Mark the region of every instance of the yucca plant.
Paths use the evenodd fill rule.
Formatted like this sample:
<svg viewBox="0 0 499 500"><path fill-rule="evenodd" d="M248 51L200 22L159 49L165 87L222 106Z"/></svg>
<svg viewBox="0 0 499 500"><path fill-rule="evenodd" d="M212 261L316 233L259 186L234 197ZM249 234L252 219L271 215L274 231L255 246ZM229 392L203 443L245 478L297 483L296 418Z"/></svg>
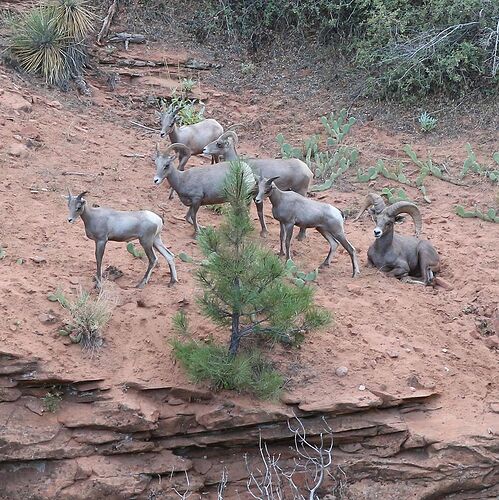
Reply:
<svg viewBox="0 0 499 500"><path fill-rule="evenodd" d="M87 0L49 0L47 7L53 10L52 18L57 30L70 39L77 41L83 41L93 28L94 15L90 9Z"/></svg>
<svg viewBox="0 0 499 500"><path fill-rule="evenodd" d="M58 84L68 77L68 68L66 62L66 45L64 36L57 30L52 20L51 12L44 7L38 7L28 11L13 23L12 29L13 33L10 45L10 53L27 73L40 73L48 83Z"/></svg>
<svg viewBox="0 0 499 500"><path fill-rule="evenodd" d="M9 47L11 56L26 72L40 74L48 84L64 85L69 78L81 75L86 59L84 40L92 28L93 15L89 8L86 0L49 0L45 3L31 9L22 14L11 23L11 34Z"/></svg>

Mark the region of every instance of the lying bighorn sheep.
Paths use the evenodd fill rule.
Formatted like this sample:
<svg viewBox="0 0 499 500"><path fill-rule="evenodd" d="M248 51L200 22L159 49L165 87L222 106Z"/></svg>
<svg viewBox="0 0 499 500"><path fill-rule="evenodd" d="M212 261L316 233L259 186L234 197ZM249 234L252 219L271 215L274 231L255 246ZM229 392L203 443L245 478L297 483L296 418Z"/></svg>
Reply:
<svg viewBox="0 0 499 500"><path fill-rule="evenodd" d="M440 268L439 257L436 251L428 241L406 236L399 235L394 233L394 225L401 213L407 213L413 218L417 237L422 229L422 220L420 212L417 206L411 202L401 201L386 207L382 197L374 193L370 193L366 198L364 205L354 221L359 219L365 210L373 206L371 213L376 223L374 231L375 240L368 250L368 263L388 274L408 282L414 282L421 283L421 281L411 279L410 276L421 277L426 285L432 284L435 278L434 273L438 272Z"/></svg>
<svg viewBox="0 0 499 500"><path fill-rule="evenodd" d="M149 263L146 273L137 286L142 289L149 280L152 271L158 260L154 251L154 248L161 253L168 263L171 275L170 286L177 281L177 277L173 253L166 248L161 239L161 231L164 223L160 216L150 211L118 211L108 208L88 207L84 198L86 191L74 197L68 189L68 196L64 196L68 202L69 211L68 222L74 223L80 216L83 220L87 237L95 241L96 245L95 253L97 266L96 281L96 286L100 288L102 279L102 261L106 244L109 241L127 242L138 239L148 257Z"/></svg>
<svg viewBox="0 0 499 500"><path fill-rule="evenodd" d="M197 214L200 206L205 205L217 204L225 202L224 183L226 175L230 168L230 162L224 162L214 165L197 167L184 171L177 169L174 164L178 152L185 158L190 156L189 148L183 144L171 144L166 150L161 151L156 143L156 174L153 181L157 186L166 178L179 197L182 203L190 208L185 217L186 221L193 224L196 233L198 233ZM251 169L246 164L246 180L253 189L255 182Z"/></svg>
<svg viewBox="0 0 499 500"><path fill-rule="evenodd" d="M182 107L170 107L165 111L160 112L156 111L156 116L160 119L161 125L161 130L160 134L163 139L168 134L172 144L181 143L189 147L191 154L201 154L205 146L222 134L224 130L221 124L214 119L205 119L195 124L178 127L177 123L179 119L178 113ZM212 156L212 164L218 161L218 157L216 154Z"/></svg>
<svg viewBox="0 0 499 500"><path fill-rule="evenodd" d="M258 177L262 175L267 178L274 177L276 186L281 190L286 191L293 191L305 197L313 177L313 174L306 164L298 159L244 159L244 160L252 169ZM238 138L235 132L231 131L227 131L204 148L203 153L208 154L217 155L224 158L225 161L239 160L239 156L236 150L238 142ZM263 214L263 205L259 202L257 206L258 217L262 228L261 236L266 236L267 232L267 228ZM300 232L298 236L299 241L305 238L305 228L300 228Z"/></svg>
<svg viewBox="0 0 499 500"><path fill-rule="evenodd" d="M284 255L284 243L286 260L291 258L290 244L294 225L304 228L315 228L328 242L330 246L329 252L321 267L328 266L333 255L339 243L343 246L350 256L353 269L353 278L360 273L355 249L347 239L344 232L343 217L341 212L334 206L309 199L292 191L281 191L275 184L276 177L268 178L261 176L258 181L258 193L256 197L256 202L261 202L265 197L269 197L272 205L272 214L280 223L280 255Z"/></svg>

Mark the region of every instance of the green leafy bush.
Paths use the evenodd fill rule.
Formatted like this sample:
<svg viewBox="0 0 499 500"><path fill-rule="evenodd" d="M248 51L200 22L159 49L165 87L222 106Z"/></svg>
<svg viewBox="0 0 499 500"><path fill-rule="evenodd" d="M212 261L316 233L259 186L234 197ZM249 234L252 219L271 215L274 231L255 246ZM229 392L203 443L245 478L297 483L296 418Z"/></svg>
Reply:
<svg viewBox="0 0 499 500"><path fill-rule="evenodd" d="M245 45L250 51L257 51L269 45L281 33L288 38L307 37L321 44L332 44L347 54L357 68L361 68L368 75L365 92L383 98L394 96L404 99L415 99L429 94L442 93L461 96L475 87L497 92L499 87L499 63L497 59L497 20L499 16L499 2L491 0L428 0L424 2L415 2L408 0L355 0L348 2L331 0L205 0L190 24L198 39L203 40L210 36L225 37L230 41Z"/></svg>
<svg viewBox="0 0 499 500"><path fill-rule="evenodd" d="M29 73L40 74L47 83L63 86L72 78L81 76L86 59L86 55L84 41L93 26L93 16L85 0L50 0L32 8L13 18L11 22L11 31L9 41L9 50L11 58L18 63L21 68Z"/></svg>
<svg viewBox="0 0 499 500"><path fill-rule="evenodd" d="M193 382L210 381L214 390L221 390L225 389L251 393L263 399L277 399L281 391L284 382L283 378L258 351L242 352L235 356L231 356L225 347L211 343L204 344L193 341L182 342L175 339L172 343L174 357L179 360Z"/></svg>

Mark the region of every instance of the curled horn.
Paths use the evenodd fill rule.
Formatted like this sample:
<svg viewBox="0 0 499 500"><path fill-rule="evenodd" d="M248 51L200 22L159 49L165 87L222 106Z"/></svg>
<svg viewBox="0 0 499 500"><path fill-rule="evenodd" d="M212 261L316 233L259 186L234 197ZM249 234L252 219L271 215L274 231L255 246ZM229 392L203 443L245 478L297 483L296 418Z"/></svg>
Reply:
<svg viewBox="0 0 499 500"><path fill-rule="evenodd" d="M81 193L77 196L77 199L81 200L83 197L84 196L89 193L87 192L89 191L85 191Z"/></svg>
<svg viewBox="0 0 499 500"><path fill-rule="evenodd" d="M420 234L422 227L422 219L421 214L417 206L413 203L405 201L401 201L393 204L386 208L385 211L386 214L391 217L395 217L401 213L405 213L409 214L412 218L415 226L416 236Z"/></svg>
<svg viewBox="0 0 499 500"><path fill-rule="evenodd" d="M239 144L238 143L238 137L236 133L232 130L229 130L225 132L216 140L224 140L229 137L231 137L235 145Z"/></svg>
<svg viewBox="0 0 499 500"><path fill-rule="evenodd" d="M274 181L280 177L281 176L274 176L267 179L266 184L270 186Z"/></svg>
<svg viewBox="0 0 499 500"><path fill-rule="evenodd" d="M353 221L354 222L358 220L362 215L370 206L374 206L374 210L376 215L380 213L384 210L386 206L384 201L382 197L375 193L369 193L366 197L364 204L361 210L357 216Z"/></svg>

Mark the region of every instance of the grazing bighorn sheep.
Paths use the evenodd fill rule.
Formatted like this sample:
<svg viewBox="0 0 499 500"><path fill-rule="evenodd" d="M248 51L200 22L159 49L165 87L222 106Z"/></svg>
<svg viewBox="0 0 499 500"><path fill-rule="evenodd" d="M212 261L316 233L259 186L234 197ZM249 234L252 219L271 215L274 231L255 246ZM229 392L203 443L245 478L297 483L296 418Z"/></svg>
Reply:
<svg viewBox="0 0 499 500"><path fill-rule="evenodd" d="M410 279L411 276L421 277L426 285L434 284L434 273L438 272L440 268L439 257L436 251L428 241L419 239L415 237L402 236L394 233L394 223L399 220L400 213L407 213L413 218L417 237L422 230L422 218L418 207L411 202L401 201L386 207L382 197L374 193L370 193L366 198L365 202L360 212L354 221L358 220L365 210L373 206L374 210L370 212L376 224L374 231L375 240L368 250L368 263L390 275L408 282L422 283L421 281Z"/></svg>
<svg viewBox="0 0 499 500"><path fill-rule="evenodd" d="M194 226L196 235L199 231L197 220L197 213L200 206L205 205L217 204L225 202L224 183L226 175L230 168L230 162L223 162L216 165L202 166L183 171L176 168L174 163L178 152L184 158L190 156L189 148L183 144L172 144L162 152L156 143L156 174L153 181L158 186L166 178L179 197L182 203L190 208L184 219ZM248 183L253 189L255 182L251 169L246 164L246 171L245 175Z"/></svg>
<svg viewBox="0 0 499 500"><path fill-rule="evenodd" d="M74 223L79 217L83 220L87 237L95 241L96 245L95 253L97 266L96 285L99 289L102 281L102 263L105 247L108 241L126 242L138 239L148 257L149 263L146 274L136 287L143 288L148 281L157 262L157 258L154 249L158 250L168 262L171 275L170 286L177 281L177 277L173 253L166 248L161 239L161 231L164 223L160 216L150 211L117 211L109 208L93 207L88 207L84 198L86 191L74 197L68 189L67 201L69 210L68 222Z"/></svg>
<svg viewBox="0 0 499 500"><path fill-rule="evenodd" d="M275 184L276 177L267 178L260 176L258 183L258 193L256 197L256 202L261 202L265 197L269 197L272 207L272 214L280 223L280 255L285 255L287 260L291 258L290 244L294 225L304 228L315 228L328 242L330 246L329 252L321 267L328 266L333 255L339 243L343 246L350 256L353 269L353 278L360 273L355 249L347 239L344 232L343 217L341 211L331 205L306 198L299 194L292 191L282 191Z"/></svg>
<svg viewBox="0 0 499 500"><path fill-rule="evenodd" d="M283 191L293 191L305 197L307 193L313 177L313 174L306 164L298 159L245 159L244 160L252 169L258 177L262 175L267 178L274 177L276 186ZM217 155L227 161L239 160L239 156L236 150L238 142L238 138L235 132L231 131L227 131L205 147L203 151L206 154ZM266 236L268 231L263 214L263 205L260 201L257 205L257 212L262 229L261 236ZM300 228L300 232L298 236L299 241L305 238L305 228Z"/></svg>

